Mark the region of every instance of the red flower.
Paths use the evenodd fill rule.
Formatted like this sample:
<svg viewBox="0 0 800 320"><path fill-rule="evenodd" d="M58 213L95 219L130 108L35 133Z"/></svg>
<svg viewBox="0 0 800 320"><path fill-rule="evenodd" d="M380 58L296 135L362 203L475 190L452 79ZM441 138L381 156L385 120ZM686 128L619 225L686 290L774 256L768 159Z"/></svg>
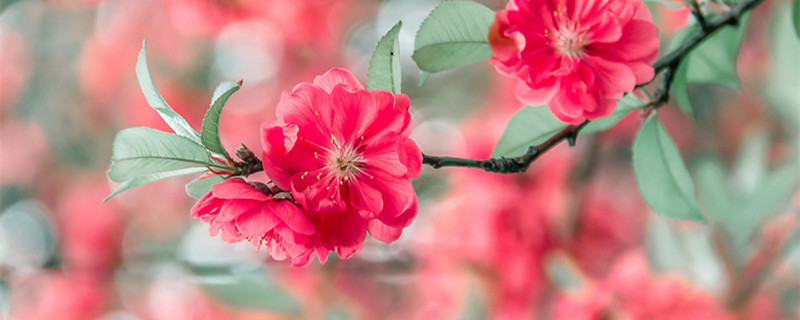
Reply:
<svg viewBox="0 0 800 320"><path fill-rule="evenodd" d="M409 179L419 176L421 164L421 152L413 141L408 138L411 127L408 96L401 94L395 95L383 90L367 91L348 70L333 69L315 78L314 83L300 83L291 92L283 94L277 108L277 120L262 124L263 162L265 172L279 188L291 191L296 200L307 210L315 213L311 217L319 229L336 229L335 234L350 229L350 235L339 234L338 238L364 239L361 232L366 228L373 238L388 243L395 241L400 235L403 228L409 225L417 213L417 198ZM319 230L322 235L331 234L334 230ZM345 211L349 218L338 217ZM333 219L336 223L322 223Z"/></svg>
<svg viewBox="0 0 800 320"><path fill-rule="evenodd" d="M618 99L637 85L651 80L655 74L651 65L657 57L659 44L658 31L646 6L640 0L615 0L593 1L563 0L511 0L505 9L496 13L496 20L490 30L489 41L495 56L489 60L504 75L520 78L516 94L520 101L533 106L547 104L551 112L561 121L576 124L610 115L614 110Z"/></svg>
<svg viewBox="0 0 800 320"><path fill-rule="evenodd" d="M232 178L214 186L211 192L202 197L191 209L192 216L210 224L210 235L215 236L221 231L223 240L230 242L247 240L257 246L264 245L275 260L290 258L295 266L306 265L311 262L315 247L315 229L300 208L291 201L282 197L288 197L288 193L273 195L269 192L264 192L240 178Z"/></svg>

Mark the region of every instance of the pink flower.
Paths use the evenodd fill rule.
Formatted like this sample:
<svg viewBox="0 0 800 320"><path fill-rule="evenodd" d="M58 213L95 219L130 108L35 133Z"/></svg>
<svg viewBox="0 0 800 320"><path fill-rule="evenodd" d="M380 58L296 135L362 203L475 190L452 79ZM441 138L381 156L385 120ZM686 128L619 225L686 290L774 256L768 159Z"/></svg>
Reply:
<svg viewBox="0 0 800 320"><path fill-rule="evenodd" d="M223 241L232 242L247 240L259 247L264 245L275 260L290 258L295 266L308 265L311 261L315 247L315 228L306 217L301 208L285 197L289 197L286 193L272 194L263 183L253 185L240 178L232 178L214 186L211 192L202 197L191 209L192 216L210 224L210 235L215 236L221 232Z"/></svg>
<svg viewBox="0 0 800 320"><path fill-rule="evenodd" d="M411 118L408 112L409 100L405 94L394 95L384 90L367 91L348 70L333 69L315 78L314 83L300 83L289 93L284 93L277 107L277 120L262 124L263 163L265 172L279 188L291 191L296 200L306 209L315 213L312 217L317 227L325 229L351 230L355 240L364 226L373 238L388 243L398 240L403 228L411 223L417 212L417 198L409 179L419 176L421 164L421 152L414 142L408 138L411 127ZM337 216L343 212L353 215L346 219ZM329 234L333 230L320 230L321 235Z"/></svg>
<svg viewBox="0 0 800 320"><path fill-rule="evenodd" d="M654 71L651 65L657 57L659 44L658 29L653 23L648 9L640 0L615 0L593 1L561 0L511 0L505 9L496 13L496 19L490 30L489 41L495 56L489 60L500 72L506 75L519 78L516 94L520 101L533 106L547 104L551 112L561 121L576 124L610 115L615 109L615 102L634 87L653 78Z"/></svg>

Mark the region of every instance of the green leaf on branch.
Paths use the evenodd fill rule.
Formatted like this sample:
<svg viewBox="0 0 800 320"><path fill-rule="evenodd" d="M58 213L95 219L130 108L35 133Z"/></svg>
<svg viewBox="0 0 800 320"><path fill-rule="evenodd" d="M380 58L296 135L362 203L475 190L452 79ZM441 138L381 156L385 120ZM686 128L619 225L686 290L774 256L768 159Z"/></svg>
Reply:
<svg viewBox="0 0 800 320"><path fill-rule="evenodd" d="M672 92L681 109L690 116L695 117L686 85L693 84L706 84L727 86L733 89L741 89L741 83L737 70L737 61L740 49L746 35L750 14L742 15L738 26L725 26L719 29L693 49L680 64L675 74L672 87ZM678 47L687 39L699 31L699 27L695 25L690 25L676 34L670 44L670 52Z"/></svg>
<svg viewBox="0 0 800 320"><path fill-rule="evenodd" d="M137 79L149 105L158 112L162 118L178 135L183 136L199 144L201 143L199 134L192 128L184 118L170 107L158 91L153 81L148 68L146 56L146 42L143 41L143 46L139 54L136 69Z"/></svg>
<svg viewBox="0 0 800 320"><path fill-rule="evenodd" d="M211 161L205 148L189 139L178 135L143 127L137 127L123 130L119 132L114 141L111 167L107 173L111 181L124 182L110 197L128 189L148 183L176 176L205 172L209 166L227 170L231 169Z"/></svg>
<svg viewBox="0 0 800 320"><path fill-rule="evenodd" d="M675 219L703 220L695 195L695 190L690 175L678 150L671 138L661 124L655 114L641 128L633 144L633 167L636 180L643 198L652 209L663 216Z"/></svg>
<svg viewBox="0 0 800 320"><path fill-rule="evenodd" d="M416 35L415 42L415 50L412 57L420 69L429 72L437 72L486 59L492 56L492 52L488 42L489 28L494 19L494 11L478 3L466 1L447 1L436 7L422 23Z"/></svg>
<svg viewBox="0 0 800 320"><path fill-rule="evenodd" d="M526 152L530 146L538 145L569 125L562 122L554 117L546 106L532 107L526 106L513 116L503 133L494 150L492 157L501 157L518 156ZM613 126L632 110L644 107L645 103L634 95L628 94L617 102L617 107L614 113L607 117L591 122L579 132L579 135L587 135L605 130Z"/></svg>
<svg viewBox="0 0 800 320"><path fill-rule="evenodd" d="M396 24L380 39L373 52L369 63L367 85L368 90L376 89L387 90L395 94L401 93L401 69L399 55L399 32L402 26L401 21Z"/></svg>
<svg viewBox="0 0 800 320"><path fill-rule="evenodd" d="M217 175L200 180L196 179L187 184L185 188L188 195L196 199L200 198L212 190L213 186L222 182L225 180L224 177Z"/></svg>
<svg viewBox="0 0 800 320"><path fill-rule="evenodd" d="M229 81L220 84L215 90L212 98L212 102L203 120L201 136L202 144L209 150L215 153L225 156L226 159L230 157L222 145L219 134L219 122L222 110L227 101L231 95L240 89L242 81L237 82Z"/></svg>

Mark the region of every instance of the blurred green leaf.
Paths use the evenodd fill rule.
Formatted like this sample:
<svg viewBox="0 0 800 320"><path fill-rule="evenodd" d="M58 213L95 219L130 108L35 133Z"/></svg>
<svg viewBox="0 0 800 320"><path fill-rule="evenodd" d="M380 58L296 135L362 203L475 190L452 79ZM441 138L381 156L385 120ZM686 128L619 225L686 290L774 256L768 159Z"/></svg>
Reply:
<svg viewBox="0 0 800 320"><path fill-rule="evenodd" d="M795 159L788 161L767 173L766 162L768 142L757 134L747 138L737 159L737 165L731 177L726 176L726 167L718 157L710 156L701 159L696 163L699 197L711 220L719 224L731 239L739 243L745 243L769 217L785 208L800 184L800 163Z"/></svg>
<svg viewBox="0 0 800 320"><path fill-rule="evenodd" d="M263 310L287 316L296 317L301 315L301 306L298 301L271 279L261 274L254 274L254 272L248 272L246 273L235 273L231 276L200 277L200 280L205 290L219 301L235 309L248 309Z"/></svg>
<svg viewBox="0 0 800 320"><path fill-rule="evenodd" d="M551 257L545 261L545 266L546 274L555 285L557 287L562 290L577 291L581 290L586 284L580 271L579 267L564 254L557 254L549 256Z"/></svg>
<svg viewBox="0 0 800 320"><path fill-rule="evenodd" d="M202 143L208 150L224 156L226 159L230 157L221 142L219 134L219 122L222 110L227 101L233 93L239 90L241 86L241 82L228 81L220 84L215 90L212 98L212 102L203 120L201 136Z"/></svg>
<svg viewBox="0 0 800 320"><path fill-rule="evenodd" d="M691 103L688 90L688 81L687 77L688 67L688 63L684 61L678 66L673 79L672 90L672 94L681 110L691 117L695 117L694 109Z"/></svg>
<svg viewBox="0 0 800 320"><path fill-rule="evenodd" d="M421 69L428 72L437 72L486 59L492 56L492 52L488 42L489 28L494 19L494 11L478 3L467 1L448 1L437 6L421 24L415 39L415 50L412 57Z"/></svg>
<svg viewBox="0 0 800 320"><path fill-rule="evenodd" d="M556 133L569 126L554 117L546 106L534 107L526 106L513 116L496 146L493 153L492 157L503 157L518 156L526 152L529 147L542 143ZM579 135L587 135L605 130L613 126L632 110L644 107L645 103L634 95L628 94L617 102L617 110L608 117L591 122L580 131Z"/></svg>
<svg viewBox="0 0 800 320"><path fill-rule="evenodd" d="M196 199L200 198L212 190L213 186L225 180L222 176L215 175L201 180L196 179L187 184L185 188L188 195Z"/></svg>
<svg viewBox="0 0 800 320"><path fill-rule="evenodd" d="M794 28L795 34L798 38L799 40L800 38L800 0L795 0L793 1L792 10L792 20Z"/></svg>
<svg viewBox="0 0 800 320"><path fill-rule="evenodd" d="M107 173L111 181L124 182L109 198L121 192L134 187L166 178L197 173L205 171L207 167L216 167L222 169L230 169L210 161L206 148L182 136L144 127L138 127L123 130L118 133L114 141L111 167Z"/></svg>
<svg viewBox="0 0 800 320"><path fill-rule="evenodd" d="M798 52L800 52L800 39L795 34L797 24L793 25L790 6L788 2L775 3L770 19L769 38L769 51L770 71L763 86L763 97L767 102L776 119L785 125L786 129L797 139L800 132L800 94L798 94L798 76L800 72L800 63L798 63ZM793 10L798 10L796 5Z"/></svg>
<svg viewBox="0 0 800 320"><path fill-rule="evenodd" d="M399 55L399 41L398 37L403 21L399 21L380 39L373 52L369 63L368 72L367 87L369 90L376 89L387 90L395 94L401 93L401 69Z"/></svg>
<svg viewBox="0 0 800 320"><path fill-rule="evenodd" d="M158 112L165 121L178 135L183 136L198 144L201 144L200 136L188 123L183 117L172 109L163 98L157 89L153 81L148 68L146 54L146 42L143 40L143 46L138 58L136 69L137 79L149 105Z"/></svg>
<svg viewBox="0 0 800 320"><path fill-rule="evenodd" d="M665 8L670 9L681 9L686 7L686 5L684 1L676 0L678 1L662 0L643 0L646 4L650 3L653 4L657 4Z"/></svg>
<svg viewBox="0 0 800 320"><path fill-rule="evenodd" d="M642 127L633 144L633 167L637 183L644 199L653 210L664 216L675 219L703 220L695 196L694 186L689 173L677 148L669 135L660 123L657 116L653 115Z"/></svg>

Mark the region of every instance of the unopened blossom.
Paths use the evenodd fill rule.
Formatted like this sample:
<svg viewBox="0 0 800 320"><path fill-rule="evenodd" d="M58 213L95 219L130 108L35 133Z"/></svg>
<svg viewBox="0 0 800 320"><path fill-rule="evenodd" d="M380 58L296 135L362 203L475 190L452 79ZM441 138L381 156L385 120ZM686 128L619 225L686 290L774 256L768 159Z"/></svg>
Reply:
<svg viewBox="0 0 800 320"><path fill-rule="evenodd" d="M191 210L191 216L210 224L210 235L215 236L221 232L222 239L228 242L249 241L259 247L264 246L275 260L291 259L294 266L301 266L310 263L314 253L316 239L314 226L310 223L302 209L291 201L286 194L273 195L263 184L251 184L240 178L232 178L215 185L211 191L198 200Z"/></svg>
<svg viewBox="0 0 800 320"><path fill-rule="evenodd" d="M421 152L414 142L408 138L411 128L411 118L408 112L409 100L405 94L396 94L383 90L366 90L348 70L332 69L323 75L316 77L312 83L300 83L289 93L284 93L277 107L277 120L262 124L263 163L264 171L280 189L291 191L294 197L306 210L317 213L312 218L318 227L352 231L356 236L365 227L373 238L388 243L397 240L405 226L409 226L417 211L417 198L409 179L419 176L421 164ZM355 213L353 219L342 220L339 216L342 212ZM333 219L337 223L320 223ZM329 230L320 230L325 235Z"/></svg>
<svg viewBox="0 0 800 320"><path fill-rule="evenodd" d="M490 61L503 75L519 78L516 95L519 100L533 106L547 104L554 116L564 122L575 124L607 116L614 112L617 100L636 86L652 79L654 75L652 64L657 57L659 44L658 29L653 23L649 10L640 0L511 0L505 9L497 12L495 21L490 30L489 42L494 54Z"/></svg>

